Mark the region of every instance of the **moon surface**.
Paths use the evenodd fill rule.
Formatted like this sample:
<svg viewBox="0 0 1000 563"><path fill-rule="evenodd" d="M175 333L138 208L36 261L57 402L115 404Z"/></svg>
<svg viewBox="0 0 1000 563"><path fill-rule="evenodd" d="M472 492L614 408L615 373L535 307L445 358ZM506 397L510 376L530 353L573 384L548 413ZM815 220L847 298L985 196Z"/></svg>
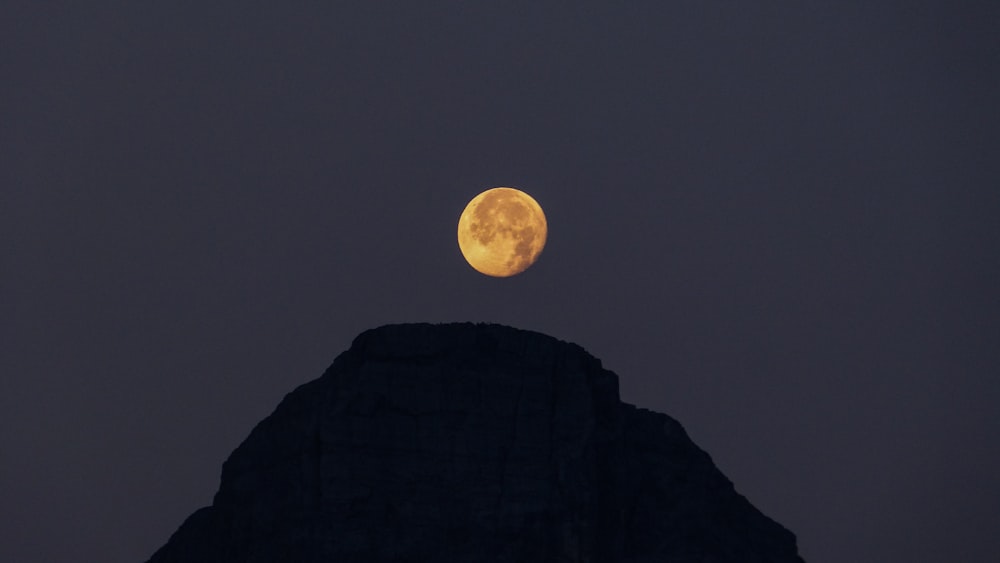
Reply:
<svg viewBox="0 0 1000 563"><path fill-rule="evenodd" d="M461 215L458 225L458 243L463 256L474 269L486 275L496 277L508 277L521 273L535 262L545 246L547 235L547 222L541 207L532 197L522 191L507 187L498 187L484 191L470 201Z"/></svg>

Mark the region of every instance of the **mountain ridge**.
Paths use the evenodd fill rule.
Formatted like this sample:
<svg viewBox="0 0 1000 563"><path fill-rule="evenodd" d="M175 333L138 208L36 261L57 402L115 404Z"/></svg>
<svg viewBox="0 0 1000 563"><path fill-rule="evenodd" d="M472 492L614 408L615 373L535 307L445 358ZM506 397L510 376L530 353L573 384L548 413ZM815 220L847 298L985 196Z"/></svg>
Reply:
<svg viewBox="0 0 1000 563"><path fill-rule="evenodd" d="M794 535L753 507L671 417L619 401L617 376L581 347L541 333L492 324L457 323L437 325L420 323L384 326L362 332L320 377L292 390L227 459L213 504L193 513L148 563L306 561L481 561L631 563L659 561L799 562Z"/></svg>

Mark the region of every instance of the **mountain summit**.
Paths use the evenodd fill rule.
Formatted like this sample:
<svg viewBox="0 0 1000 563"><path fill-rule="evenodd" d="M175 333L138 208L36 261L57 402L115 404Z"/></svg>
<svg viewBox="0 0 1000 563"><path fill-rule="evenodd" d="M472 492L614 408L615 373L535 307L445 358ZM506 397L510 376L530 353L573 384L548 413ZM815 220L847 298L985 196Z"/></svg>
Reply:
<svg viewBox="0 0 1000 563"><path fill-rule="evenodd" d="M800 563L794 535L752 507L673 418L620 402L617 377L583 349L542 334L496 325L474 324L389 325L362 333L320 378L296 388L250 434L223 465L221 483L212 505L194 512L148 563L490 562L541 563L739 562Z"/></svg>

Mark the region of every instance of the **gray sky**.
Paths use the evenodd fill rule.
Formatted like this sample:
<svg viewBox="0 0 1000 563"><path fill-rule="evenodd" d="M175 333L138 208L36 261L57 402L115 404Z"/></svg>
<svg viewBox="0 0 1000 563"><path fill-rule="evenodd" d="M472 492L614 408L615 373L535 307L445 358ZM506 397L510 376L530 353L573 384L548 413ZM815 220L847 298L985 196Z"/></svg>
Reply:
<svg viewBox="0 0 1000 563"><path fill-rule="evenodd" d="M210 503L224 458L290 389L318 376L359 331L393 321L497 321L579 343L619 375L624 400L675 416L753 504L795 532L809 562L992 562L1000 549L1000 306L999 9L995 2L692 2L453 2L232 4L115 2L71 3L7 0L0 9L0 474L0 561L144 561L194 509ZM463 262L454 235L466 201L485 188L507 185L526 190L545 208L550 242L538 263L521 276L503 280L483 277Z"/></svg>

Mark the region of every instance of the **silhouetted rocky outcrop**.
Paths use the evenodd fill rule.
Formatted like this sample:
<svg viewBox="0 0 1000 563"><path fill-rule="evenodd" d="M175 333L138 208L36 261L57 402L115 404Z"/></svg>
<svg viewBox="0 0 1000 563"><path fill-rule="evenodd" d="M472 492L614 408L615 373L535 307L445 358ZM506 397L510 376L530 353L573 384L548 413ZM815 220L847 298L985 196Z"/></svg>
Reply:
<svg viewBox="0 0 1000 563"><path fill-rule="evenodd" d="M224 463L220 488L211 506L194 512L149 563L449 562L569 563L656 562L799 562L794 535L756 510L714 466L709 456L692 443L679 423L669 417L619 402L617 377L579 347L541 334L495 325L410 325L385 326L361 334L321 377L292 391Z"/></svg>

